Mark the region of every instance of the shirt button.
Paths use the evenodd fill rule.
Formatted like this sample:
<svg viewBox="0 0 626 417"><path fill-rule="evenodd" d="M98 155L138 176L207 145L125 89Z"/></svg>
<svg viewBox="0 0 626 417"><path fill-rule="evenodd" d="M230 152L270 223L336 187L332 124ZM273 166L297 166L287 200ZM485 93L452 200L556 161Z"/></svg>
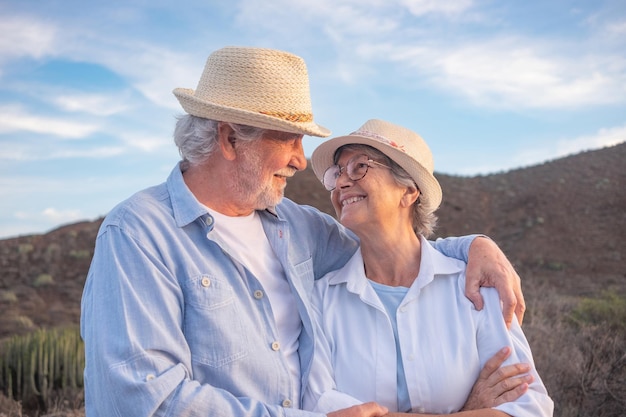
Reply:
<svg viewBox="0 0 626 417"><path fill-rule="evenodd" d="M272 350L277 351L280 349L280 343L276 341L271 344L271 346Z"/></svg>
<svg viewBox="0 0 626 417"><path fill-rule="evenodd" d="M399 311L403 313L406 312L406 308L407 310L406 306L401 306L403 307L400 307Z"/></svg>
<svg viewBox="0 0 626 417"><path fill-rule="evenodd" d="M257 291L254 291L254 298L259 299L263 298L263 291L259 290L255 290Z"/></svg>
<svg viewBox="0 0 626 417"><path fill-rule="evenodd" d="M292 406L292 401L288 399L284 399L286 400L283 400L282 405L283 407L288 408Z"/></svg>
<svg viewBox="0 0 626 417"><path fill-rule="evenodd" d="M210 279L207 277L203 277L201 281L201 285L204 287L209 287L211 283Z"/></svg>
<svg viewBox="0 0 626 417"><path fill-rule="evenodd" d="M212 226L214 222L214 220L211 216L207 216L206 221L205 219L205 224L208 226Z"/></svg>
<svg viewBox="0 0 626 417"><path fill-rule="evenodd" d="M147 380L145 381L150 381L154 379L155 379L155 375L153 374L148 374L145 379Z"/></svg>

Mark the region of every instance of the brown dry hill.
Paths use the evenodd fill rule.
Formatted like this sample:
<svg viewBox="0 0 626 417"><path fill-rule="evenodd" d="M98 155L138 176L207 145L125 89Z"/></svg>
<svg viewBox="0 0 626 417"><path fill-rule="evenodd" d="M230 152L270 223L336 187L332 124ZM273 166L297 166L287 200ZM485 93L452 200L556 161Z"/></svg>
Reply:
<svg viewBox="0 0 626 417"><path fill-rule="evenodd" d="M439 236L485 233L492 237L504 250L520 272L525 286L543 284L548 285L567 295L593 295L608 287L626 295L626 188L626 142L613 147L582 153L540 165L487 176L461 177L438 174L445 195L439 212ZM0 339L9 335L24 333L34 328L78 323L81 292L87 272L100 220L64 226L45 234L17 237L0 241ZM308 168L293 179L287 189L287 196L301 203L313 205L332 214L327 193Z"/></svg>

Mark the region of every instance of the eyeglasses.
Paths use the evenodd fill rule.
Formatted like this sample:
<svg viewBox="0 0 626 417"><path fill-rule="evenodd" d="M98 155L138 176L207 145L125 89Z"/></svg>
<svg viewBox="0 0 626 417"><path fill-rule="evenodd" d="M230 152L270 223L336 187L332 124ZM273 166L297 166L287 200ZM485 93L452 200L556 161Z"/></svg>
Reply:
<svg viewBox="0 0 626 417"><path fill-rule="evenodd" d="M359 181L367 174L369 167L375 165L389 169L391 168L383 164L368 158L367 155L360 155L349 160L345 167L341 167L338 165L333 165L326 169L323 176L323 184L328 191L331 191L335 189L337 180L345 170L350 181Z"/></svg>

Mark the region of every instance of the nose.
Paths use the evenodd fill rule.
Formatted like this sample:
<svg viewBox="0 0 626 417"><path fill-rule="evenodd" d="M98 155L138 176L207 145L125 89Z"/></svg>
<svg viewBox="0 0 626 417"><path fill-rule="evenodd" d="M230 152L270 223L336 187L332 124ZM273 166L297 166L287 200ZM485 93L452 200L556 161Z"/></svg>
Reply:
<svg viewBox="0 0 626 417"><path fill-rule="evenodd" d="M339 176L336 179L335 183L335 187L336 189L341 188L352 185L353 181L348 176L346 167L342 167L344 168L340 170Z"/></svg>
<svg viewBox="0 0 626 417"><path fill-rule="evenodd" d="M305 169L307 165L307 161L304 152L302 142L302 138L298 138L300 139L295 140L293 144L292 151L292 155L290 163L294 168L301 171Z"/></svg>

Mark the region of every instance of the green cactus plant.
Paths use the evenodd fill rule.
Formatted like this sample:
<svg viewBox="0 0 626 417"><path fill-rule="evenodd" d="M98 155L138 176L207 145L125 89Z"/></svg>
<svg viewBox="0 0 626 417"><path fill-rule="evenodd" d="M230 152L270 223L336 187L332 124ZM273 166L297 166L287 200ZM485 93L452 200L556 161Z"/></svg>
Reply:
<svg viewBox="0 0 626 417"><path fill-rule="evenodd" d="M77 328L60 328L56 329L40 329L28 334L20 336L14 336L0 344L0 388L9 398L25 402L37 402L41 408L45 410L49 404L50 394L54 391L82 388L83 384L84 352L84 346Z"/></svg>

